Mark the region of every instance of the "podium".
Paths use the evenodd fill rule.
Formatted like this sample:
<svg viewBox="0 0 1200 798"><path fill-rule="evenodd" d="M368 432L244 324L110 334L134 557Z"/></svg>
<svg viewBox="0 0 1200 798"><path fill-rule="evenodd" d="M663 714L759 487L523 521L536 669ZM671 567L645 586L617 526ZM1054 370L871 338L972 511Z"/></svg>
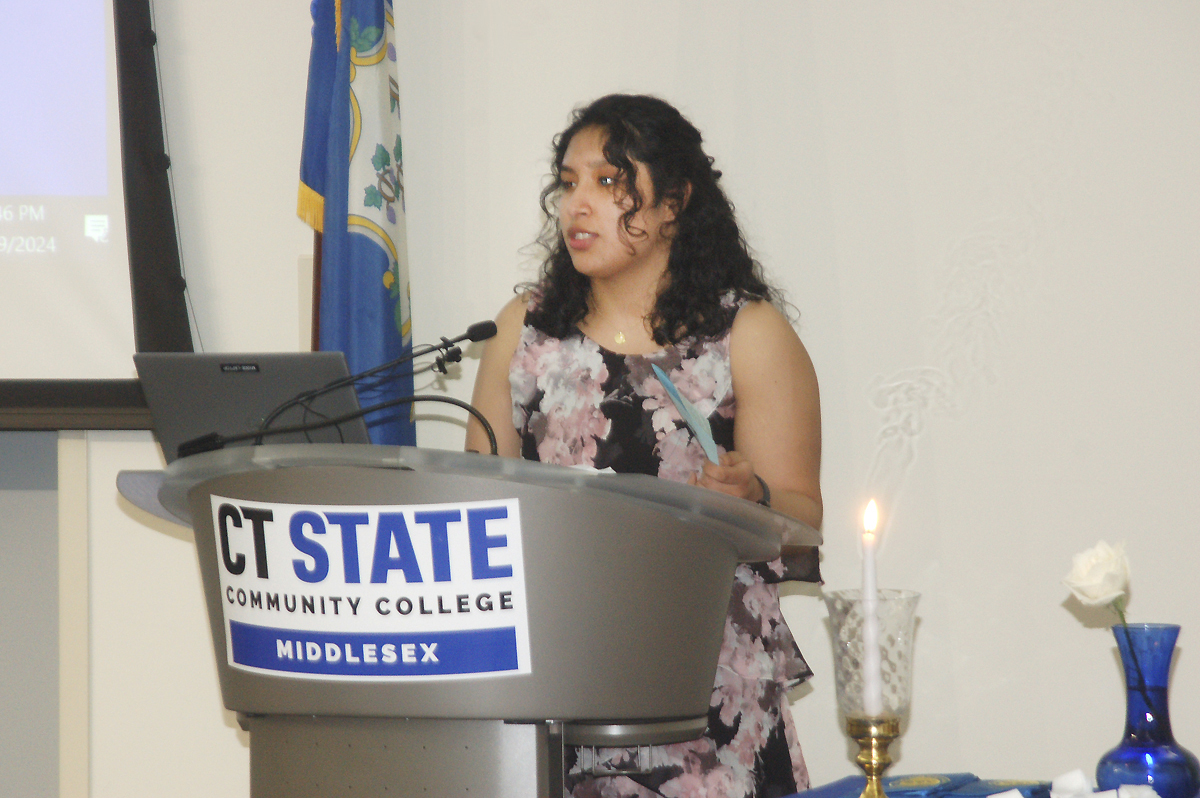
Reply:
<svg viewBox="0 0 1200 798"><path fill-rule="evenodd" d="M496 457L410 448L360 445L294 444L224 449L177 460L164 471L157 495L163 509L193 527L223 700L250 735L251 793L254 798L386 795L561 796L563 746L641 746L694 739L704 731L733 572L739 562L774 559L782 544L819 545L820 534L800 522L743 500L642 475L611 475Z"/></svg>

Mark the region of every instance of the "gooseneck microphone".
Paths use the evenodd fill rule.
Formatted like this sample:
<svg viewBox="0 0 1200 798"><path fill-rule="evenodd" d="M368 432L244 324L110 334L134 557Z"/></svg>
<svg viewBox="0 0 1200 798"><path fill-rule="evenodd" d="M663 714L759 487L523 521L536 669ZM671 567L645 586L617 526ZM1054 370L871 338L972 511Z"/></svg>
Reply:
<svg viewBox="0 0 1200 798"><path fill-rule="evenodd" d="M494 336L497 331L496 322L489 320L475 323L469 326L466 332L452 339L441 338L440 343L427 345L415 349L401 357L364 371L332 382L320 388L299 394L276 408L263 419L260 429L264 434L279 415L294 406L305 403L339 388L358 383L363 380L437 351L443 351L448 353L442 357L451 362L462 357L459 349L454 357L449 354L458 348L453 345L467 339L473 342L484 341Z"/></svg>
<svg viewBox="0 0 1200 798"><path fill-rule="evenodd" d="M484 341L497 334L496 322L489 320L475 323L469 326L465 333L450 339L444 337L436 344L424 345L399 358L350 376L333 381L319 388L301 393L278 406L267 415L257 430L229 436L213 432L184 442L177 447L177 454L180 458L199 453L223 448L227 444L251 440L257 445L267 436L294 433L301 433L338 425L375 412L414 402L429 401L450 404L463 408L478 420L487 434L492 455L499 453L494 430L480 411L468 403L452 397L436 396L415 396L401 397L366 407L352 413L304 424L275 427L270 426L282 413L294 406L306 404L332 391L354 385L365 379L390 370L421 357L441 351L433 367L444 373L446 362L456 362L461 359L462 351L455 344L467 340L474 342Z"/></svg>
<svg viewBox="0 0 1200 798"><path fill-rule="evenodd" d="M469 326L463 337L452 340L451 343L457 343L465 338L473 342L480 342L494 337L497 333L497 324L492 320L480 321Z"/></svg>

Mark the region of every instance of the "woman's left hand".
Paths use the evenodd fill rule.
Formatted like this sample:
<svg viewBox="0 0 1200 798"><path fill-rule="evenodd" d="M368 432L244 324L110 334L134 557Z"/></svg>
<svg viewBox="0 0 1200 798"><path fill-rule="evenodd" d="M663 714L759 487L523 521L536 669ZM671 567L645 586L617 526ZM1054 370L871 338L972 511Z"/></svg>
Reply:
<svg viewBox="0 0 1200 798"><path fill-rule="evenodd" d="M688 479L690 484L718 491L726 494L756 502L760 501L763 497L762 485L755 475L753 464L745 457L736 451L730 451L720 454L720 464L715 464L710 461L705 462L702 471Z"/></svg>

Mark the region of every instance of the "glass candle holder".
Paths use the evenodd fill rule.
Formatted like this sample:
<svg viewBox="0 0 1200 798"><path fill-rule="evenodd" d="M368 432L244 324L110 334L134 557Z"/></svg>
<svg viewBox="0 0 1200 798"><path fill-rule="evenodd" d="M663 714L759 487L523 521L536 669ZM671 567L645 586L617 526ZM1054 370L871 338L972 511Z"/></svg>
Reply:
<svg viewBox="0 0 1200 798"><path fill-rule="evenodd" d="M904 590L879 590L874 601L864 601L860 589L828 592L825 596L831 622L835 671L835 685L839 708L845 717L848 734L860 745L856 761L867 776L867 784L862 794L863 798L883 798L882 774L892 762L887 747L899 734L900 722L907 713L911 702L913 640L918 593ZM869 656L865 641L875 641L878 656Z"/></svg>

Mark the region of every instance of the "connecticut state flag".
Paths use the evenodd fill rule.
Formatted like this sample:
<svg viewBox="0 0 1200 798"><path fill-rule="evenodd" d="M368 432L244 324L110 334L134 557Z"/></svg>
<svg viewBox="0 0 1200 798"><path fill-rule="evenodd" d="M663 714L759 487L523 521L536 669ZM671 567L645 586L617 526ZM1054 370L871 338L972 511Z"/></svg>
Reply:
<svg viewBox="0 0 1200 798"><path fill-rule="evenodd" d="M321 234L320 349L344 351L353 374L411 353L411 339L399 96L392 0L312 0L313 24L298 209L299 216ZM374 443L416 445L410 405L402 405L367 417ZM363 407L412 394L411 363L358 386Z"/></svg>

